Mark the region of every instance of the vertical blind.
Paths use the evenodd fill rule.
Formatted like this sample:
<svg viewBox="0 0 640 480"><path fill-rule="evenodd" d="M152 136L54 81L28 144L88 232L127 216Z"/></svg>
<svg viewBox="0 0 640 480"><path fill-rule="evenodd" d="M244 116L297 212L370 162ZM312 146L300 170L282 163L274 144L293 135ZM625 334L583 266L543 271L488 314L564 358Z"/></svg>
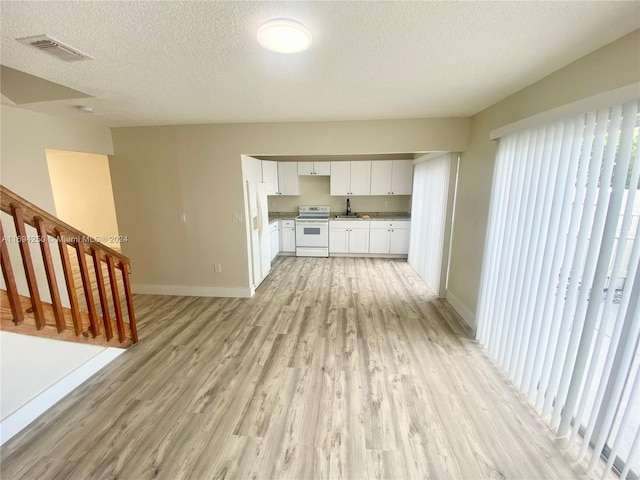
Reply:
<svg viewBox="0 0 640 480"><path fill-rule="evenodd" d="M601 471L604 478L612 469L623 478L636 479L640 469L640 346L640 237L637 223L640 216L639 101L635 101L594 111L505 136L499 139L477 315L477 338L544 419L569 448L579 441L578 458L591 476Z"/></svg>
<svg viewBox="0 0 640 480"><path fill-rule="evenodd" d="M441 294L441 281L447 210L449 194L449 185L451 165L451 154L445 154L439 157L417 163L414 168L411 233L408 262L425 281L435 294Z"/></svg>

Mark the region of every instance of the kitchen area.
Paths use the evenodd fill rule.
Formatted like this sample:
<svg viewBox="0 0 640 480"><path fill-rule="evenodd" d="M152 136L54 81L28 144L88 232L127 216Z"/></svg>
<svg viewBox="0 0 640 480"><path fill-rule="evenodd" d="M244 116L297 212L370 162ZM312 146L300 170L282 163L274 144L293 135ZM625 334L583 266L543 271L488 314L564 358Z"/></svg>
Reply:
<svg viewBox="0 0 640 480"><path fill-rule="evenodd" d="M262 180L267 192L270 250L270 260L280 255L327 257L332 256L392 257L406 258L409 250L413 159L399 159L384 160L296 161L282 161L261 159Z"/></svg>
<svg viewBox="0 0 640 480"><path fill-rule="evenodd" d="M446 287L459 155L453 152L434 152L415 156L411 154L365 155L342 157L272 157L242 156L246 198L246 224L249 264L253 293L268 274L275 259L279 256L318 257L369 257L406 259L432 290L442 296L446 295Z"/></svg>

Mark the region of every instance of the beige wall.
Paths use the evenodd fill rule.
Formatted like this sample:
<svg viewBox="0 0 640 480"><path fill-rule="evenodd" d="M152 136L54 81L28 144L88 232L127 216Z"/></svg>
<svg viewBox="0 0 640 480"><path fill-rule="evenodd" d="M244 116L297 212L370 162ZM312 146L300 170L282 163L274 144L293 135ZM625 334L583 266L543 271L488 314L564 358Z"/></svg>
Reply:
<svg viewBox="0 0 640 480"><path fill-rule="evenodd" d="M244 203L240 155L320 155L419 152L438 150L465 150L469 135L469 119L462 118L436 119L306 123L193 125L187 126L112 128L115 155L110 163L120 234L129 236L129 242L123 246L123 252L132 258L132 279L135 284L204 287L249 288L249 281L245 223L232 223L232 212L244 212ZM180 211L186 213L187 223L178 223ZM222 273L214 273L214 262L222 265Z"/></svg>
<svg viewBox="0 0 640 480"><path fill-rule="evenodd" d="M8 106L0 106L1 121L1 141L0 182L5 186L54 215L55 208L47 164L45 148L104 154L108 155L113 153L111 134L108 128L48 115L36 113Z"/></svg>
<svg viewBox="0 0 640 480"><path fill-rule="evenodd" d="M83 232L95 238L108 239L105 243L112 248L120 251L120 244L108 240L118 236L118 229L108 159L105 155L47 149L46 155L56 211L59 218Z"/></svg>
<svg viewBox="0 0 640 480"><path fill-rule="evenodd" d="M472 117L471 122L471 139L469 147L462 155L459 174L458 194L455 215L448 292L466 312L467 320L474 321L480 279L495 156L497 142L489 140L489 134L494 129L555 107L636 82L640 80L640 31L636 31L582 58L494 105Z"/></svg>
<svg viewBox="0 0 640 480"><path fill-rule="evenodd" d="M299 176L300 196L269 196L269 211L284 212L297 212L300 205L330 205L332 212L342 212L346 207L346 196L330 196L330 176ZM353 212L409 212L411 208L411 196L400 195L396 196L349 196Z"/></svg>

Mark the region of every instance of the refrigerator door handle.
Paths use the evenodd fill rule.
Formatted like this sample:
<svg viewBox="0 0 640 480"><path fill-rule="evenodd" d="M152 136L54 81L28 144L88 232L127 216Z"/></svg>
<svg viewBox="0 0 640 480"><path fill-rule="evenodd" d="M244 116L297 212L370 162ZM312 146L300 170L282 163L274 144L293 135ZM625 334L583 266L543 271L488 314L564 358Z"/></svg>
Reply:
<svg viewBox="0 0 640 480"><path fill-rule="evenodd" d="M263 209L262 204L260 200L259 195L256 196L258 214L257 215L257 226L259 234L262 234L264 225L263 224Z"/></svg>

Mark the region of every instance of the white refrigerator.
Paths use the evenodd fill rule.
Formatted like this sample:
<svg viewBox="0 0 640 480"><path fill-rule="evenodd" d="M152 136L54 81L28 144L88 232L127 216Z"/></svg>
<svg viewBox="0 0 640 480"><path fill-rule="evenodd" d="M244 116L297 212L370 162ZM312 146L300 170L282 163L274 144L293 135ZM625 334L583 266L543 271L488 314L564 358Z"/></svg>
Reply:
<svg viewBox="0 0 640 480"><path fill-rule="evenodd" d="M247 181L247 190L249 210L249 223L251 242L251 253L253 289L257 288L268 274L270 270L271 262L271 256L270 233L268 227L268 216L266 184L257 182Z"/></svg>

